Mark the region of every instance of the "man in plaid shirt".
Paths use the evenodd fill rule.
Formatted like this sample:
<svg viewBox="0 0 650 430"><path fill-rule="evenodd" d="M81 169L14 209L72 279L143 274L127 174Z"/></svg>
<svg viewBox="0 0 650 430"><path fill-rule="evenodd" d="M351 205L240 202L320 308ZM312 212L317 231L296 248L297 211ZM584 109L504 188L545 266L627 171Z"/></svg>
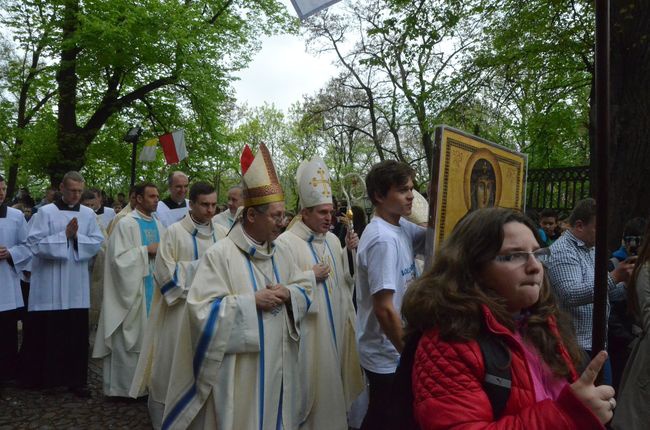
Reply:
<svg viewBox="0 0 650 430"><path fill-rule="evenodd" d="M570 229L551 245L551 254L546 265L550 282L561 307L570 313L579 345L590 355L592 347L592 328L594 293L595 240L596 236L596 203L594 199L588 198L578 202L569 217ZM608 275L608 292L607 315L609 315L609 300L621 300L626 296L625 284L629 279L634 266L635 257L622 262ZM605 366L605 383L611 384L611 368L608 362Z"/></svg>

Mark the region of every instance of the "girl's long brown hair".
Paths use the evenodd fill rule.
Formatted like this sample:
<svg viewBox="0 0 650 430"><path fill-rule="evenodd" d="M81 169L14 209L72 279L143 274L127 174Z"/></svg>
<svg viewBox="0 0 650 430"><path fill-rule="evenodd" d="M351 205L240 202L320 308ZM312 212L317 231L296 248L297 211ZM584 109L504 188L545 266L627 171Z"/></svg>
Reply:
<svg viewBox="0 0 650 430"><path fill-rule="evenodd" d="M404 297L401 310L407 323L406 331L407 336L433 328L438 329L442 339L446 341L465 341L474 340L478 337L483 321L481 305L487 306L499 323L511 330L515 330L515 320L508 310L504 299L491 290L481 287L479 273L500 251L504 237L503 226L509 222L518 222L527 225L539 243L538 230L526 216L512 210L499 208L490 208L473 211L460 221L437 253L432 268L409 287ZM568 319L557 305L545 275L538 302L528 310L529 314L526 329L522 335L533 344L556 375L567 377L571 372L559 353L559 340L552 334L549 324L549 316L555 316L562 340L576 368L581 364L583 356L577 345Z"/></svg>
<svg viewBox="0 0 650 430"><path fill-rule="evenodd" d="M646 224L646 228L641 245L639 249L638 257L629 283L627 286L627 303L630 314L634 317L637 322L641 322L642 320L636 287L640 270L646 264L650 263L650 222Z"/></svg>

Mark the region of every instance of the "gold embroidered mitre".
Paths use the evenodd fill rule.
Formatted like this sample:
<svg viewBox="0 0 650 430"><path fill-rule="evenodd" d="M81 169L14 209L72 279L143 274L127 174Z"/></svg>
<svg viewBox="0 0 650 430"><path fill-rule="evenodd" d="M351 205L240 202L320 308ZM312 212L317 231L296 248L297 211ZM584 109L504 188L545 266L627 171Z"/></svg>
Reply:
<svg viewBox="0 0 650 430"><path fill-rule="evenodd" d="M267 148L264 144L260 144L257 154L248 168L243 174L242 180L243 184L243 190L244 206L249 207L284 201L284 194L280 184L269 152Z"/></svg>
<svg viewBox="0 0 650 430"><path fill-rule="evenodd" d="M305 160L299 166L296 174L300 203L302 208L308 208L323 204L332 204L332 191L329 172L327 167L324 162L320 157L316 156L309 161Z"/></svg>

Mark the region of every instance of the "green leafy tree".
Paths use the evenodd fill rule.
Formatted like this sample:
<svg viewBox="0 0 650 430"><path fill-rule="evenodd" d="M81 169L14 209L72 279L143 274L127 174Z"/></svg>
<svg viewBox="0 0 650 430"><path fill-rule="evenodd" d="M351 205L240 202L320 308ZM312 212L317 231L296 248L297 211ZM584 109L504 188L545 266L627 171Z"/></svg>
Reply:
<svg viewBox="0 0 650 430"><path fill-rule="evenodd" d="M466 60L472 53L482 29L481 20L482 10L475 2L465 1L420 0L416 1L391 0L380 2L381 7L368 7L360 2L355 12L364 16L368 26L368 38L364 47L367 63L380 67L393 86L400 92L409 111L411 120L418 128L426 160L431 160L433 155L433 131L439 117L473 92L480 81L480 73L467 67L462 75L457 72L467 64Z"/></svg>
<svg viewBox="0 0 650 430"><path fill-rule="evenodd" d="M51 54L47 61L56 71L56 132L54 141L56 150L46 166L51 182L55 185L65 172L72 169L79 170L87 163L91 144L102 139L102 131L116 115L122 117L114 124L153 121L158 124L150 130L157 133L187 126L188 120L196 123L196 134L188 134L188 142L208 140L219 143L225 106L230 103L232 73L246 65L258 47L260 35L294 30L295 24L281 4L274 0L223 0L170 2L117 0L111 1L50 0L39 2L49 17L53 27L52 38L46 47ZM34 43L33 34L19 32L20 14L17 8L22 2L7 0L15 34L21 44ZM105 139L119 140L126 129ZM199 154L192 154L190 162L194 162Z"/></svg>
<svg viewBox="0 0 650 430"><path fill-rule="evenodd" d="M7 121L3 122L8 133L8 138L13 141L6 144L8 196L14 195L25 142L33 132L32 127L39 119L40 112L48 109L48 104L55 94L54 81L54 69L46 60L52 53L52 44L57 30L52 23L53 13L42 0L20 2L1 2L8 15L1 20L2 24L15 28L18 45L13 47L8 41L4 41L2 57L4 61L0 78L0 87L2 91L3 107L8 114ZM45 115L46 121L52 117Z"/></svg>
<svg viewBox="0 0 650 430"><path fill-rule="evenodd" d="M531 167L554 167L566 165L585 165L589 159L589 106L593 77L594 18L592 1L532 1L508 0L504 2L489 2L489 11L483 48L477 52L475 63L484 73L485 84L482 90L482 99L495 110L509 119L504 125L509 130L505 141L518 150L528 153Z"/></svg>

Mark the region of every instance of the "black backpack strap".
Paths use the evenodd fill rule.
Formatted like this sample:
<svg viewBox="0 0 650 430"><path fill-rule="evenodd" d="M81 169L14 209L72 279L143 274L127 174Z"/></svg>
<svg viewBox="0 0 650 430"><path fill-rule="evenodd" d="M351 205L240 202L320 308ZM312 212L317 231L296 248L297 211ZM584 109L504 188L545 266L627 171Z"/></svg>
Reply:
<svg viewBox="0 0 650 430"><path fill-rule="evenodd" d="M502 415L510 395L512 378L510 362L511 358L510 353L506 346L495 335L487 334L483 328L477 339L480 348L483 356L485 368L485 378L483 382L483 388L489 398L492 408L495 420L499 419Z"/></svg>
<svg viewBox="0 0 650 430"><path fill-rule="evenodd" d="M415 430L419 428L415 420L413 409L413 405L414 399L412 389L412 371L416 352L422 333L417 331L406 338L404 348L400 356L400 360L396 370L393 382L393 398L394 400L388 413L387 421L382 429L388 429Z"/></svg>

